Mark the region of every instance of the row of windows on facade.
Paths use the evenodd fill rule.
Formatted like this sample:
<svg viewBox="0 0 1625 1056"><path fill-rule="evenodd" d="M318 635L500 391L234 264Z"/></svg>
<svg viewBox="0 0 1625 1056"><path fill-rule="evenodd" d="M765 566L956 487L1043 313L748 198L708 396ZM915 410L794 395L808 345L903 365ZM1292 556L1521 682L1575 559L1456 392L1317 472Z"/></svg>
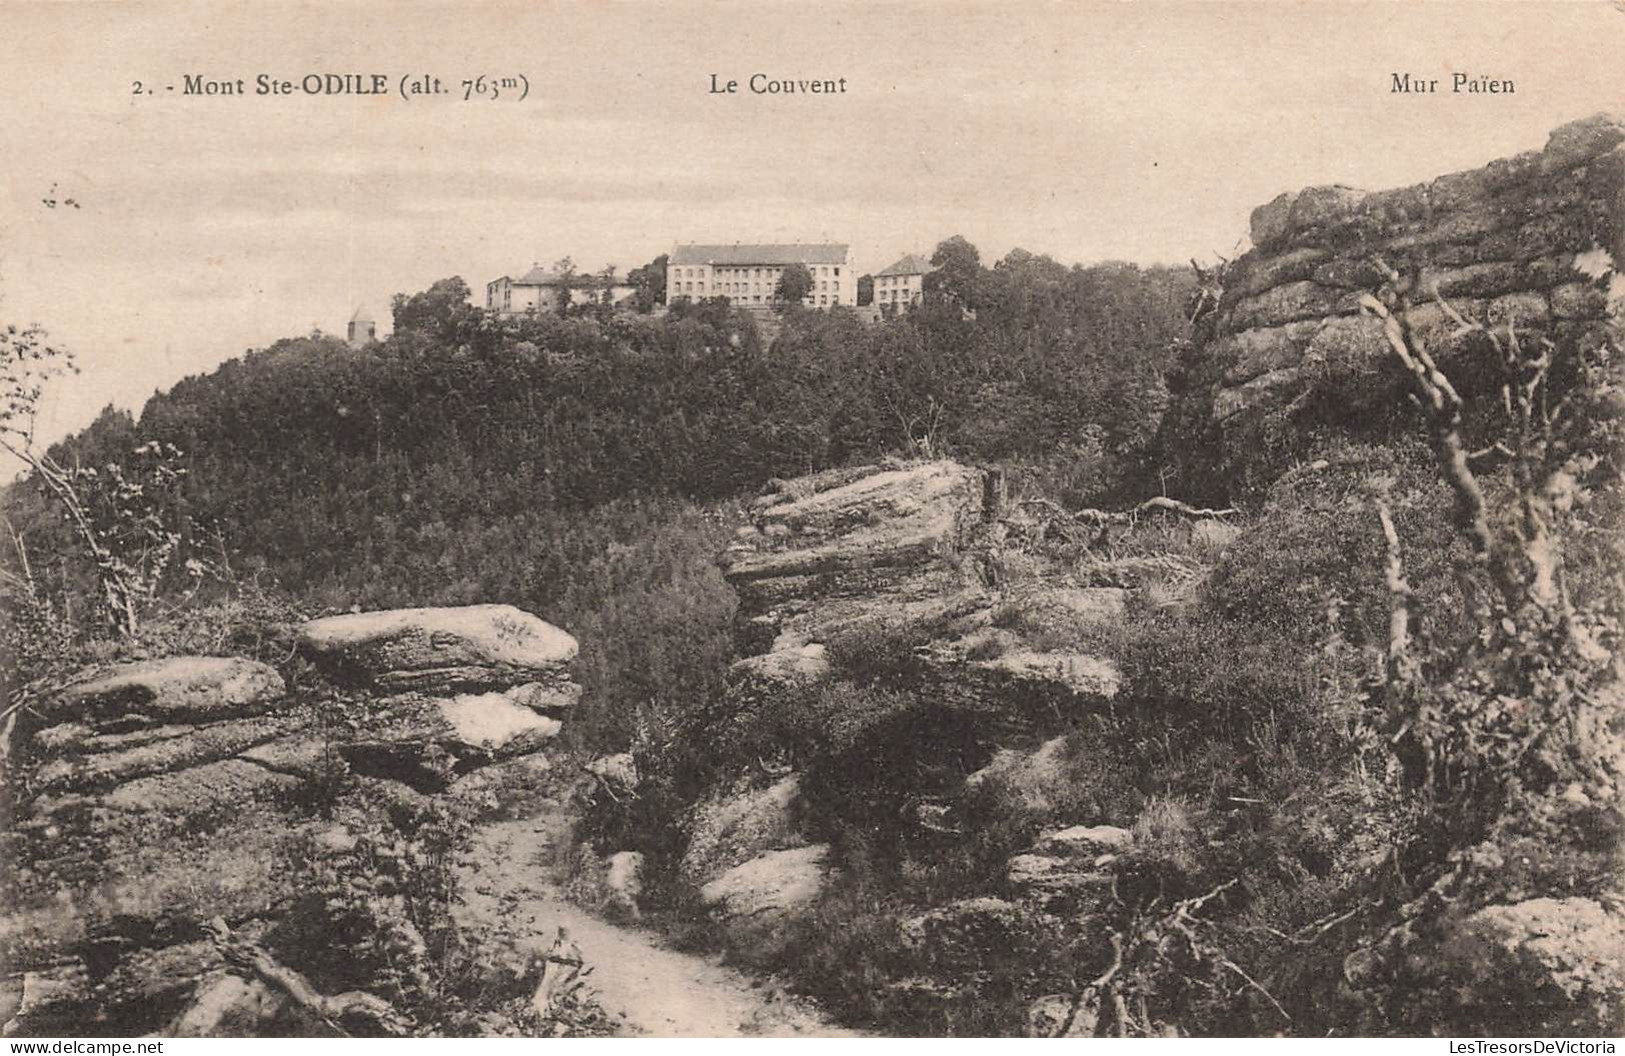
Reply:
<svg viewBox="0 0 1625 1056"><path fill-rule="evenodd" d="M719 276L736 274L750 278L775 278L783 271L782 267L768 268L740 268L716 267ZM673 269L673 276L680 278L703 277L709 266L704 267L680 267ZM839 277L842 269L838 266L821 266L809 266L808 270L814 275L834 276Z"/></svg>
<svg viewBox="0 0 1625 1056"><path fill-rule="evenodd" d="M730 293L739 293L760 292L773 288L760 283L730 282L717 281L710 284L711 292ZM673 289L705 291L707 284L703 280L696 282L672 283ZM815 289L822 291L832 291L839 293L841 287L838 281L821 281L817 282Z"/></svg>
<svg viewBox="0 0 1625 1056"><path fill-rule="evenodd" d="M765 297L760 293L747 293L743 290L729 290L724 288L727 284L718 284L711 292L715 295L725 295L744 303L762 303ZM704 283L683 282L673 284L673 292L681 294L698 293L706 293ZM816 302L821 305L832 303L828 294L819 294ZM809 293L805 299L808 303L812 303L813 295ZM769 302L774 298L769 294L765 299ZM833 303L839 303L837 292Z"/></svg>

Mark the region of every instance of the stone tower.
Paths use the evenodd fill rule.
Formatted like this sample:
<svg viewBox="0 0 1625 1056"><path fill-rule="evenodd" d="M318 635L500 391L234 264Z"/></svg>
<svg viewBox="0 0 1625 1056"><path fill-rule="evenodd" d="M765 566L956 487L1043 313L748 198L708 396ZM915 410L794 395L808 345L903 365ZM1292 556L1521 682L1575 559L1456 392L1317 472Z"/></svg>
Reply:
<svg viewBox="0 0 1625 1056"><path fill-rule="evenodd" d="M361 348L375 340L376 323L365 305L357 308L348 324L347 337L348 344L353 348Z"/></svg>

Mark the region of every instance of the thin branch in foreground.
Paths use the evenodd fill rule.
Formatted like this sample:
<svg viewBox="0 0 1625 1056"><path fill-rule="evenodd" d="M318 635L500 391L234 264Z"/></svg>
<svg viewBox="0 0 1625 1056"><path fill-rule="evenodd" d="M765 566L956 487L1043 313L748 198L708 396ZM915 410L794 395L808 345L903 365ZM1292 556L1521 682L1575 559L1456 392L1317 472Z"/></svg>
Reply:
<svg viewBox="0 0 1625 1056"><path fill-rule="evenodd" d="M1154 510L1162 510L1193 519L1220 519L1238 514L1239 510L1232 508L1219 509L1199 508L1163 495L1146 500L1128 511L1111 511L1092 508L1070 511L1047 499L1027 499L1017 503L1017 507L1031 507L1046 510L1060 518L1081 524L1094 525L1135 523L1139 515Z"/></svg>
<svg viewBox="0 0 1625 1056"><path fill-rule="evenodd" d="M385 1036L406 1036L411 1033L409 1020L389 1003L375 995L360 991L351 991L331 996L320 994L303 974L280 963L258 944L233 934L223 918L215 917L205 925L210 937L229 967L256 977L280 991L302 1009L317 1017L342 1035L350 1036L343 1023L370 1029Z"/></svg>
<svg viewBox="0 0 1625 1056"><path fill-rule="evenodd" d="M1386 546L1385 583L1389 596L1388 666L1391 677L1398 681L1408 682L1413 674L1409 646L1410 601L1414 592L1404 577L1399 538L1387 502L1378 501L1377 508Z"/></svg>

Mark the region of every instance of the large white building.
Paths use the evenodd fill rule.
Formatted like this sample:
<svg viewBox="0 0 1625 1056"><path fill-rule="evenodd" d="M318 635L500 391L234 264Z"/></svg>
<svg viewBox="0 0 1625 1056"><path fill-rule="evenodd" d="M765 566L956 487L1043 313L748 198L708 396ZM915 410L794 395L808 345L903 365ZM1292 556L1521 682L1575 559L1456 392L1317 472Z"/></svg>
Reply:
<svg viewBox="0 0 1625 1056"><path fill-rule="evenodd" d="M667 266L667 304L686 298L693 300L722 296L743 307L772 305L778 281L785 268L797 264L805 265L814 281L802 304L814 308L856 304L856 277L848 261L849 247L845 244L735 244L727 245L677 245L670 254Z"/></svg>
<svg viewBox="0 0 1625 1056"><path fill-rule="evenodd" d="M918 305L923 296L923 283L925 275L934 270L928 259L916 254L908 254L874 276L874 303L883 308L889 306L901 309Z"/></svg>
<svg viewBox="0 0 1625 1056"><path fill-rule="evenodd" d="M487 284L486 308L500 315L508 315L529 312L557 312L562 303L561 291L568 278L570 303L574 305L602 302L606 287L601 276L578 274L567 276L536 265L519 279L504 276ZM611 304L618 304L635 295L636 287L618 279L608 287Z"/></svg>

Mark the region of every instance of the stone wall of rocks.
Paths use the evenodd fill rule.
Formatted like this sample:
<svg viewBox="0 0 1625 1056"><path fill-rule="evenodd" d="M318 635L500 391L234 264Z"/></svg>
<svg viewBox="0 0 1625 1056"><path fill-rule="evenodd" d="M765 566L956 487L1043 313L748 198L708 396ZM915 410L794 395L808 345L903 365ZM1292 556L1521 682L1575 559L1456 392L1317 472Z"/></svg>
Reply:
<svg viewBox="0 0 1625 1056"><path fill-rule="evenodd" d="M16 883L0 933L0 1019L8 1035L87 1035L178 1029L196 995L219 990L224 968L203 924L218 916L250 940L266 933L290 898L290 882L311 854L346 841L343 825L312 805L338 775L387 802L421 802L480 783L497 766L533 765L580 694L567 671L578 644L563 631L508 605L350 614L312 621L299 628L299 649L353 706L344 721L290 692L282 672L246 658L189 656L111 664L87 670L18 731L11 846L16 850Z"/></svg>
<svg viewBox="0 0 1625 1056"><path fill-rule="evenodd" d="M1577 256L1599 248L1625 262L1625 119L1599 115L1562 126L1551 134L1547 147L1412 186L1372 193L1343 186L1318 186L1282 195L1252 212L1252 247L1227 273L1212 336L1204 349L1222 371L1212 413L1224 424L1288 405L1330 372L1343 375L1363 373L1388 352L1377 322L1359 311L1359 296L1376 290L1383 281L1373 255L1415 283L1413 322L1425 340L1448 346L1454 325L1433 300L1436 291L1466 317L1498 327L1510 323L1564 337L1581 335L1606 323L1606 286L1574 269Z"/></svg>

